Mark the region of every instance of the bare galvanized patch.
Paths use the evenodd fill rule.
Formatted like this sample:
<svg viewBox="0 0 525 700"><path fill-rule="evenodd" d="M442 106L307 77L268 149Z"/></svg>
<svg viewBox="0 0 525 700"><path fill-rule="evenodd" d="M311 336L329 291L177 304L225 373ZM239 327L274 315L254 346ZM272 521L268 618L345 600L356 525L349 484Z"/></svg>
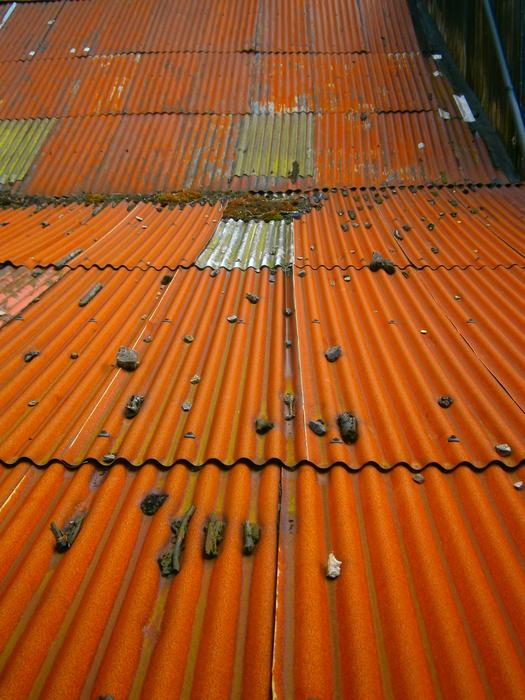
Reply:
<svg viewBox="0 0 525 700"><path fill-rule="evenodd" d="M24 178L43 144L56 122L56 119L29 119L27 120L16 120L0 121L0 184L11 184Z"/></svg>
<svg viewBox="0 0 525 700"><path fill-rule="evenodd" d="M293 264L293 222L277 221L266 222L260 221L252 221L248 222L231 220L221 221L208 244L196 261L196 266L200 268L210 267L214 269L224 268L228 269L239 268L245 270L249 268L261 269L263 267L286 267Z"/></svg>
<svg viewBox="0 0 525 700"><path fill-rule="evenodd" d="M314 177L314 115L302 113L276 113L274 114L257 114L245 115L242 120L233 171L234 176L269 176L289 178L293 181L300 177Z"/></svg>

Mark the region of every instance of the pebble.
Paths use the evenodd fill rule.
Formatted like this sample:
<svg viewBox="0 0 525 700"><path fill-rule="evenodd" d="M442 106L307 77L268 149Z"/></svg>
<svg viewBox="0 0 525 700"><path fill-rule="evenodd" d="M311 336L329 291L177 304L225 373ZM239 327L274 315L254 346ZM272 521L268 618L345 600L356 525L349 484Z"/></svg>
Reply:
<svg viewBox="0 0 525 700"><path fill-rule="evenodd" d="M510 456L512 453L512 449L510 445L506 443L500 443L495 446L495 449L497 453L501 456L506 457Z"/></svg>

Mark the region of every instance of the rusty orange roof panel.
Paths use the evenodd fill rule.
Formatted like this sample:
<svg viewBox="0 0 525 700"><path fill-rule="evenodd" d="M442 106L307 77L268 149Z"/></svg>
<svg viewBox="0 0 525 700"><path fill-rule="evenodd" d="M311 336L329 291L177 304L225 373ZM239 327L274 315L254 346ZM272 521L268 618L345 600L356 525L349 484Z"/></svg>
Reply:
<svg viewBox="0 0 525 700"><path fill-rule="evenodd" d="M55 265L59 267L121 267L146 269L153 267L159 270L165 268L190 267L210 239L220 219L220 204L212 206L195 204L182 209L158 208L154 204L121 202L87 206L76 204L15 209L3 212L2 235L0 242L0 260L30 267Z"/></svg>
<svg viewBox="0 0 525 700"><path fill-rule="evenodd" d="M90 458L102 463L120 459L137 466L151 459L168 466L181 459L198 466L213 458L229 465L242 457L260 465L273 458L293 467L305 460L324 468L340 461L354 470L371 461L387 469L402 462L417 468L436 462L446 470L466 461L480 468L499 456L495 446L509 443L513 453L500 459L510 466L525 458L522 409L525 399L514 348L523 344L521 325L495 321L494 308L511 317L525 285L523 268L494 271L492 303L487 305L486 270L439 270L439 291L426 275L413 270L406 276L378 271L307 270L305 275L268 271L175 271L93 269L72 271L25 312L23 322L12 322L2 330L0 421L1 458L10 464L23 457L42 465L56 458L75 466ZM346 445L337 418L347 410L358 418L358 441ZM116 366L120 346L135 348L140 365L133 373ZM146 397L138 415L128 418L126 406L132 395ZM338 360L330 363L324 354L335 345L342 349ZM454 404L449 408L439 406L440 396L452 396ZM310 422L322 421L325 435L319 436ZM448 304L459 304L455 317L445 311ZM252 304L246 294L261 297ZM492 337L496 323L500 336Z"/></svg>
<svg viewBox="0 0 525 700"><path fill-rule="evenodd" d="M409 470L397 468L385 476L370 466L358 474L350 474L338 466L325 475L303 466L297 473L283 472L279 543L275 654L273 661L273 686L276 697L411 697L498 697L520 698L525 677L525 635L522 588L525 582L523 523L524 511L523 492L514 487L525 477L525 469L510 473L492 466L480 475L463 466L448 475L433 467L424 471L424 483L415 483ZM341 563L340 576L332 581L325 579L328 555L331 551Z"/></svg>
<svg viewBox="0 0 525 700"><path fill-rule="evenodd" d="M33 693L56 698L73 698L84 692L95 697L110 694L118 699L142 692L146 697L189 696L220 698L243 694L252 698L268 698L271 681L279 486L280 469L274 465L259 473L240 463L227 472L212 464L195 474L180 465L167 473L148 465L137 474L117 466L107 473L86 464L74 474L56 463L42 472L23 463L0 472L1 624L0 695L15 698ZM162 578L157 559L173 547L171 524L192 506L196 507L184 540L178 575ZM61 528L70 518L85 516L76 541L64 555L55 552L51 521ZM217 558L204 559L203 529L212 514L227 524ZM260 540L251 555L242 555L244 521L255 523L260 527ZM155 515L145 515L140 508L145 497L156 492L168 496ZM75 663L64 663L74 649ZM177 648L177 661L173 663L173 648Z"/></svg>
<svg viewBox="0 0 525 700"><path fill-rule="evenodd" d="M523 235L525 220L525 192L522 187L496 188L437 188L411 189L406 188L362 191L344 190L326 195L321 207L296 222L294 227L295 261L298 266L315 267L365 267L370 263L373 251L383 252L399 267L463 267L472 266L476 268L519 265L525 265L525 241Z"/></svg>
<svg viewBox="0 0 525 700"><path fill-rule="evenodd" d="M389 185L433 182L438 183L505 181L505 176L492 166L484 142L460 120L441 120L433 112L372 114L363 119L359 113L237 115L125 115L75 118L59 120L37 155L24 182L15 187L24 193L58 195L89 191L100 192L147 193L183 188L221 190L262 190L311 189L315 187ZM292 178L291 162L299 162L299 178ZM91 143L101 143L100 149L92 150Z"/></svg>
<svg viewBox="0 0 525 700"><path fill-rule="evenodd" d="M16 119L113 114L176 113L265 113L294 111L319 112L427 111L441 107L456 117L457 108L452 96L452 89L444 77L436 78L431 73L432 60L415 53L377 54L315 54L189 53L147 54L127 54L35 61L0 63L0 78L4 86L0 107L0 119Z"/></svg>
<svg viewBox="0 0 525 700"><path fill-rule="evenodd" d="M118 465L104 472L89 464L72 473L56 462L43 471L24 463L0 471L0 637L4 652L0 660L0 693L8 697L39 695L64 700L81 695L162 698L168 695L219 698L241 695L266 699L271 691L278 697L404 697L425 691L425 697L520 697L524 679L525 636L521 590L525 581L523 554L523 467L510 472L493 465L480 474L462 466L448 474L429 466L419 484L409 470L399 467L384 475L370 466L355 475L338 466L323 475L309 466L290 473L273 464L258 472L241 463L226 471L211 463L194 473L179 464L166 473L149 464L136 473ZM172 522L183 517L193 505L196 509L188 525L177 576L162 577L157 559L174 548ZM217 557L206 559L204 527L213 515L227 525ZM67 551L57 554L50 523L60 528L83 516L78 534ZM252 554L243 554L245 520L260 526L260 538ZM142 512L141 503L152 494L168 496L152 516ZM340 575L333 580L326 579L328 553L341 562ZM74 651L75 664L63 662Z"/></svg>

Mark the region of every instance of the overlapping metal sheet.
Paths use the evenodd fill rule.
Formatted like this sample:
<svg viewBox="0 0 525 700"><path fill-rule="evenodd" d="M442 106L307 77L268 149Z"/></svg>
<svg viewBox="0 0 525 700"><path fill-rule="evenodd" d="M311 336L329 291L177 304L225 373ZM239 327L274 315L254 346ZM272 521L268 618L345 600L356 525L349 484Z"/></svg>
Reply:
<svg viewBox="0 0 525 700"><path fill-rule="evenodd" d="M280 177L296 181L300 178L313 177L316 158L314 147L315 138L314 134L315 124L314 115L305 113L293 114L246 115L241 119L235 160L233 167L233 175L239 177L248 176Z"/></svg>
<svg viewBox="0 0 525 700"><path fill-rule="evenodd" d="M147 465L137 474L116 465L108 474L86 464L74 474L56 463L41 471L22 463L11 469L2 468L0 476L0 541L1 561L0 644L4 651L1 658L0 695L15 698L37 695L63 700L83 695L120 698L138 696L151 698L184 697L221 698L243 696L266 699L270 694L278 518L279 468L272 464L259 473L240 463L227 472L212 464L195 474L180 465L166 473ZM188 527L179 575L162 579L156 559L169 547L172 534L169 525L192 505L197 507ZM54 552L50 522L62 524L80 513L86 517L71 549L64 554ZM212 513L228 523L217 559L203 559L203 528ZM242 526L246 519L261 526L260 540L252 555L242 555ZM169 496L155 516L146 516L139 505L150 492L162 492Z"/></svg>
<svg viewBox="0 0 525 700"><path fill-rule="evenodd" d="M23 59L29 60L41 50L44 40L53 26L63 4L60 0L48 2L37 2L20 5L14 2L9 6L4 5L0 9L0 61L17 61Z"/></svg>
<svg viewBox="0 0 525 700"><path fill-rule="evenodd" d="M283 472L280 519L275 652L273 662L273 692L276 697L428 698L493 697L520 698L525 680L525 629L523 618L525 573L523 528L524 508L523 492L513 486L525 478L525 469L510 473L493 466L478 474L463 466L448 475L433 467L424 471L425 483L415 483L409 470L400 467L385 475L370 467L354 475L337 466L325 475L305 466L295 473ZM342 562L340 576L331 582L324 577L329 552Z"/></svg>
<svg viewBox="0 0 525 700"><path fill-rule="evenodd" d="M512 466L525 459L523 428L524 392L514 349L523 345L523 329L515 324L500 324L498 339L492 337L495 321L485 319L497 308L510 317L525 292L525 270L515 267L495 272L492 304L487 306L486 285L476 283L477 270L458 271L452 282L442 282L445 296L469 294L453 322L425 276L413 270L408 277L364 270L347 275L342 270L307 270L305 275L233 270L210 274L194 269L178 269L166 286L165 271L94 269L72 271L24 314L24 321L4 327L0 355L0 380L4 387L0 401L0 457L9 464L23 457L42 465L55 458L76 466L89 457L102 462L106 454L138 466L151 459L168 466L181 459L198 466L213 458L228 465L243 457L258 465L275 458L292 467L305 460L323 468L339 462L355 469L371 461L385 468L404 462L416 468L437 462L446 470L466 461L480 468L499 456L494 447L504 442L512 446L512 455L501 460ZM336 417L346 410L359 417L359 438L351 445L342 443ZM134 347L141 363L135 373L116 368L116 353L121 346ZM131 394L146 396L138 417L124 418L124 408ZM343 355L335 362L327 362L325 351L339 344ZM275 426L262 436L256 432L256 419L268 420ZM318 437L308 425L319 419L326 424L326 435ZM440 396L451 395L455 403L446 410L437 404ZM85 307L78 304L97 284L102 287ZM23 357L32 351L41 353L28 364ZM431 273L447 277L447 269ZM254 304L246 295L260 297Z"/></svg>
<svg viewBox="0 0 525 700"><path fill-rule="evenodd" d="M462 188L405 189L358 191L345 190L326 195L322 208L311 212L295 223L295 263L300 266L321 267L361 268L370 264L374 250L392 260L397 267L472 267L525 265L525 240L523 234L525 222L525 192L522 187L490 189L485 188L462 191Z"/></svg>
<svg viewBox="0 0 525 700"><path fill-rule="evenodd" d="M23 267L16 268L11 266L1 264L0 269L0 327L6 324L21 313L32 302L39 301L40 297L48 288L54 284L65 274L65 270L60 271L52 269L38 270L33 270Z"/></svg>
<svg viewBox="0 0 525 700"><path fill-rule="evenodd" d="M75 118L60 120L44 144L21 189L30 194L58 194L107 191L127 193L165 191L182 188L221 190L266 190L309 189L313 187L354 186L431 182L444 183L505 181L505 176L492 166L483 142L464 122L436 120L434 113L373 114L363 120L359 114L281 115L278 120L284 129L275 128L277 115L261 115L248 118L238 115L129 115ZM272 162L263 157L263 142L273 156ZM295 130L294 118L305 127ZM299 173L295 177L294 160L299 163ZM100 143L100 148L93 150L92 143ZM309 149L313 139L314 157Z"/></svg>
<svg viewBox="0 0 525 700"><path fill-rule="evenodd" d="M264 267L273 268L279 267L287 268L294 262L293 223L284 221L276 222L251 221L247 222L230 219L219 223L207 246L198 257L195 263L198 268L229 269L238 268L245 270L251 267L259 270Z"/></svg>
<svg viewBox="0 0 525 700"><path fill-rule="evenodd" d="M192 52L236 52L253 50L258 6L257 0L245 0L239 1L221 0L211 3L206 0L199 0L189 3L184 0L112 0L111 4L105 0L92 0L88 3L65 3L39 52L37 57L50 58L64 58L71 55L103 55L121 53L187 51Z"/></svg>
<svg viewBox="0 0 525 700"><path fill-rule="evenodd" d="M444 78L432 78L429 61L415 53L335 55L315 54L189 53L133 54L128 54L36 61L0 63L0 79L4 87L0 102L0 119L18 119L106 114L173 113L243 113L387 111L429 110L441 107L454 115L458 114L451 88Z"/></svg>
<svg viewBox="0 0 525 700"><path fill-rule="evenodd" d="M56 119L32 119L16 121L0 121L0 185L12 184L17 181L23 180L30 167L46 139L51 132L56 122Z"/></svg>
<svg viewBox="0 0 525 700"><path fill-rule="evenodd" d="M282 697L407 697L425 691L425 697L521 697L525 649L523 618L523 493L513 485L525 479L525 468L510 472L493 465L480 474L462 466L448 475L433 467L424 470L425 483L415 483L405 467L383 475L371 466L354 475L337 466L324 475L306 465L291 474L273 464L258 472L241 463L228 472L209 464L196 474L179 464L167 473L148 465L136 473L117 465L106 473L86 464L74 473L55 463L43 471L22 463L0 473L0 565L1 571L0 633L3 649L0 692L7 697L43 696L64 700L81 695L162 698L168 695L220 698L243 695L253 698ZM188 529L179 575L162 579L156 560L170 544L170 521L183 515L191 505L197 506ZM86 516L71 550L57 555L49 523L61 525L81 513ZM225 537L216 559L203 558L204 526L212 513L226 521ZM246 519L261 525L261 538L252 555L242 555L242 524ZM143 515L139 504L151 492L169 496L154 516ZM324 577L329 551L343 563L337 580ZM75 663L64 663L73 651Z"/></svg>
<svg viewBox="0 0 525 700"><path fill-rule="evenodd" d="M2 233L0 240L0 261L31 267L55 265L70 267L120 267L149 269L190 267L209 241L220 219L220 204L187 206L182 209L158 208L153 204L140 203L135 206L126 202L112 204L87 206L76 204L16 209L3 212Z"/></svg>

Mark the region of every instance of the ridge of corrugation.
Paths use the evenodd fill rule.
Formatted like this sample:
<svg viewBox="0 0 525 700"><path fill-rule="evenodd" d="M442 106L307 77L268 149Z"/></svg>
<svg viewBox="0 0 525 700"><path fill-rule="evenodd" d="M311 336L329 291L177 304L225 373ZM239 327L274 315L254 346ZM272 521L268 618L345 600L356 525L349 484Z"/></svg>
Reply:
<svg viewBox="0 0 525 700"><path fill-rule="evenodd" d="M4 210L0 242L0 260L30 267L53 265L73 251L82 251L65 264L69 267L98 267L155 269L189 267L210 239L220 219L221 204L187 206L182 209L157 208L154 204L140 203L131 207L126 201L113 205L109 204L103 207L76 204Z"/></svg>
<svg viewBox="0 0 525 700"><path fill-rule="evenodd" d="M118 465L104 473L87 464L73 474L56 463L44 471L21 464L0 472L0 514L1 588L0 645L5 650L1 658L0 695L16 698L34 694L59 700L87 695L121 698L137 695L150 698L195 696L213 699L242 695L260 699L269 697L273 630L280 469L271 465L259 473L240 463L227 472L212 464L195 473L180 465L166 473L150 465L135 474ZM183 515L192 504L197 507L188 528L179 574L171 579L161 578L157 558L168 548L172 534L170 522ZM73 547L63 555L54 552L50 522L63 523L82 512L86 517ZM203 559L203 528L212 512L227 523L218 559ZM251 557L242 555L242 524L247 520L260 524L262 536ZM140 502L151 492L165 492L169 498L152 518L141 513ZM74 663L64 661L74 652Z"/></svg>
<svg viewBox="0 0 525 700"><path fill-rule="evenodd" d="M492 189L482 188L464 193L461 189L436 188L411 191L406 189L361 192L341 191L327 195L320 209L315 209L295 223L295 263L299 266L316 268L320 267L361 268L369 264L375 250L390 259L400 268L415 267L447 268L472 266L476 268L519 265L525 265L525 242L523 234L525 218L525 193L521 187Z"/></svg>
<svg viewBox="0 0 525 700"><path fill-rule="evenodd" d="M296 114L276 114L248 115L242 116L233 170L233 176L259 176L292 178L292 174L298 179L314 175L314 165L316 158L314 147L314 115L302 113Z"/></svg>
<svg viewBox="0 0 525 700"><path fill-rule="evenodd" d="M281 139L281 130L274 127L277 115L258 115L247 119L238 115L126 115L72 118L60 120L44 143L24 182L15 188L26 193L55 195L88 192L148 193L184 188L218 190L264 190L311 189L315 187L355 186L411 183L506 182L506 177L492 166L484 142L461 120L435 120L434 113L373 113L363 121L358 114L279 114L279 123L297 122L298 130L283 129L285 135L295 134L294 140ZM316 174L294 178L294 158L304 172ZM234 171L240 173L255 170L267 175L234 176ZM266 144L273 160L262 159L262 143ZM242 123L251 139L241 140ZM93 143L101 144L95 152L92 147ZM243 153L246 146L252 151Z"/></svg>
<svg viewBox="0 0 525 700"><path fill-rule="evenodd" d="M345 272L320 270L305 275L223 269L212 275L179 268L166 286L164 271L76 269L65 277L24 313L24 322L3 327L0 357L0 380L4 386L0 400L0 459L11 464L22 457L43 465L56 458L72 466L90 458L101 462L108 453L137 467L150 459L168 467L180 459L197 467L212 459L228 465L241 458L263 465L273 458L291 467L306 461L323 469L339 462L354 470L372 462L386 469L402 462L418 469L434 462L448 470L466 461L480 468L496 458L495 444L509 443L513 454L501 460L510 467L525 459L523 428L524 390L519 377L522 366L514 350L524 344L523 330L519 323L501 323L497 340L492 337L495 321L485 318L498 308L512 320L525 292L525 269L436 271L444 291L437 292L424 274L413 271L408 278L361 270L346 278ZM359 438L352 446L340 442L336 419L344 411L352 411L359 419ZM134 347L139 352L140 367L131 374L114 366L119 346ZM463 285L469 291L455 318L444 312L446 304L437 296L461 294ZM137 418L124 419L124 407L131 394L147 397ZM319 437L308 428L308 421L321 419L327 424L327 436ZM275 427L262 437L255 432L256 418L271 420ZM325 351L336 344L342 346L342 356L334 363L326 362ZM79 300L99 283L103 288L86 307L79 308ZM492 302L488 305L482 275L493 280ZM454 397L454 405L445 411L436 401L444 394ZM24 354L36 350L41 354L25 364ZM255 305L245 297L248 293L261 297Z"/></svg>
<svg viewBox="0 0 525 700"><path fill-rule="evenodd" d="M16 121L0 121L0 185L11 184L17 181L23 180L45 141L56 123L57 119L32 119Z"/></svg>
<svg viewBox="0 0 525 700"><path fill-rule="evenodd" d="M524 509L523 493L512 485L525 478L525 468L512 473L492 466L480 474L462 466L447 475L432 466L424 471L424 483L415 483L409 470L397 468L385 475L370 467L354 475L337 466L325 475L305 466L294 473L283 472L280 516L275 648L272 679L274 697L350 697L355 698L422 697L429 698L492 697L521 698L525 675L525 639L523 587L525 575L523 527ZM329 552L342 562L340 576L331 582L324 577Z"/></svg>
<svg viewBox="0 0 525 700"><path fill-rule="evenodd" d="M234 268L246 269L251 268L258 270L264 267L273 268L279 267L288 268L294 261L293 244L293 222L279 221L254 221L246 222L229 219L219 223L212 237L206 247L198 257L195 263L198 268L210 267L214 269L224 268L230 270Z"/></svg>
<svg viewBox="0 0 525 700"><path fill-rule="evenodd" d="M24 267L15 268L10 265L1 264L0 269L0 328L18 315L30 304L39 298L47 289L58 281L68 271L64 270L59 271L51 269L35 271Z"/></svg>
<svg viewBox="0 0 525 700"><path fill-rule="evenodd" d="M0 75L4 88L0 106L0 119L77 116L101 114L174 113L232 113L390 111L428 111L440 107L455 115L457 111L450 86L443 76L439 79L431 75L432 60L413 53L391 54L356 54L352 55L223 53L219 54L195 53L139 54L115 55L0 63Z"/></svg>

